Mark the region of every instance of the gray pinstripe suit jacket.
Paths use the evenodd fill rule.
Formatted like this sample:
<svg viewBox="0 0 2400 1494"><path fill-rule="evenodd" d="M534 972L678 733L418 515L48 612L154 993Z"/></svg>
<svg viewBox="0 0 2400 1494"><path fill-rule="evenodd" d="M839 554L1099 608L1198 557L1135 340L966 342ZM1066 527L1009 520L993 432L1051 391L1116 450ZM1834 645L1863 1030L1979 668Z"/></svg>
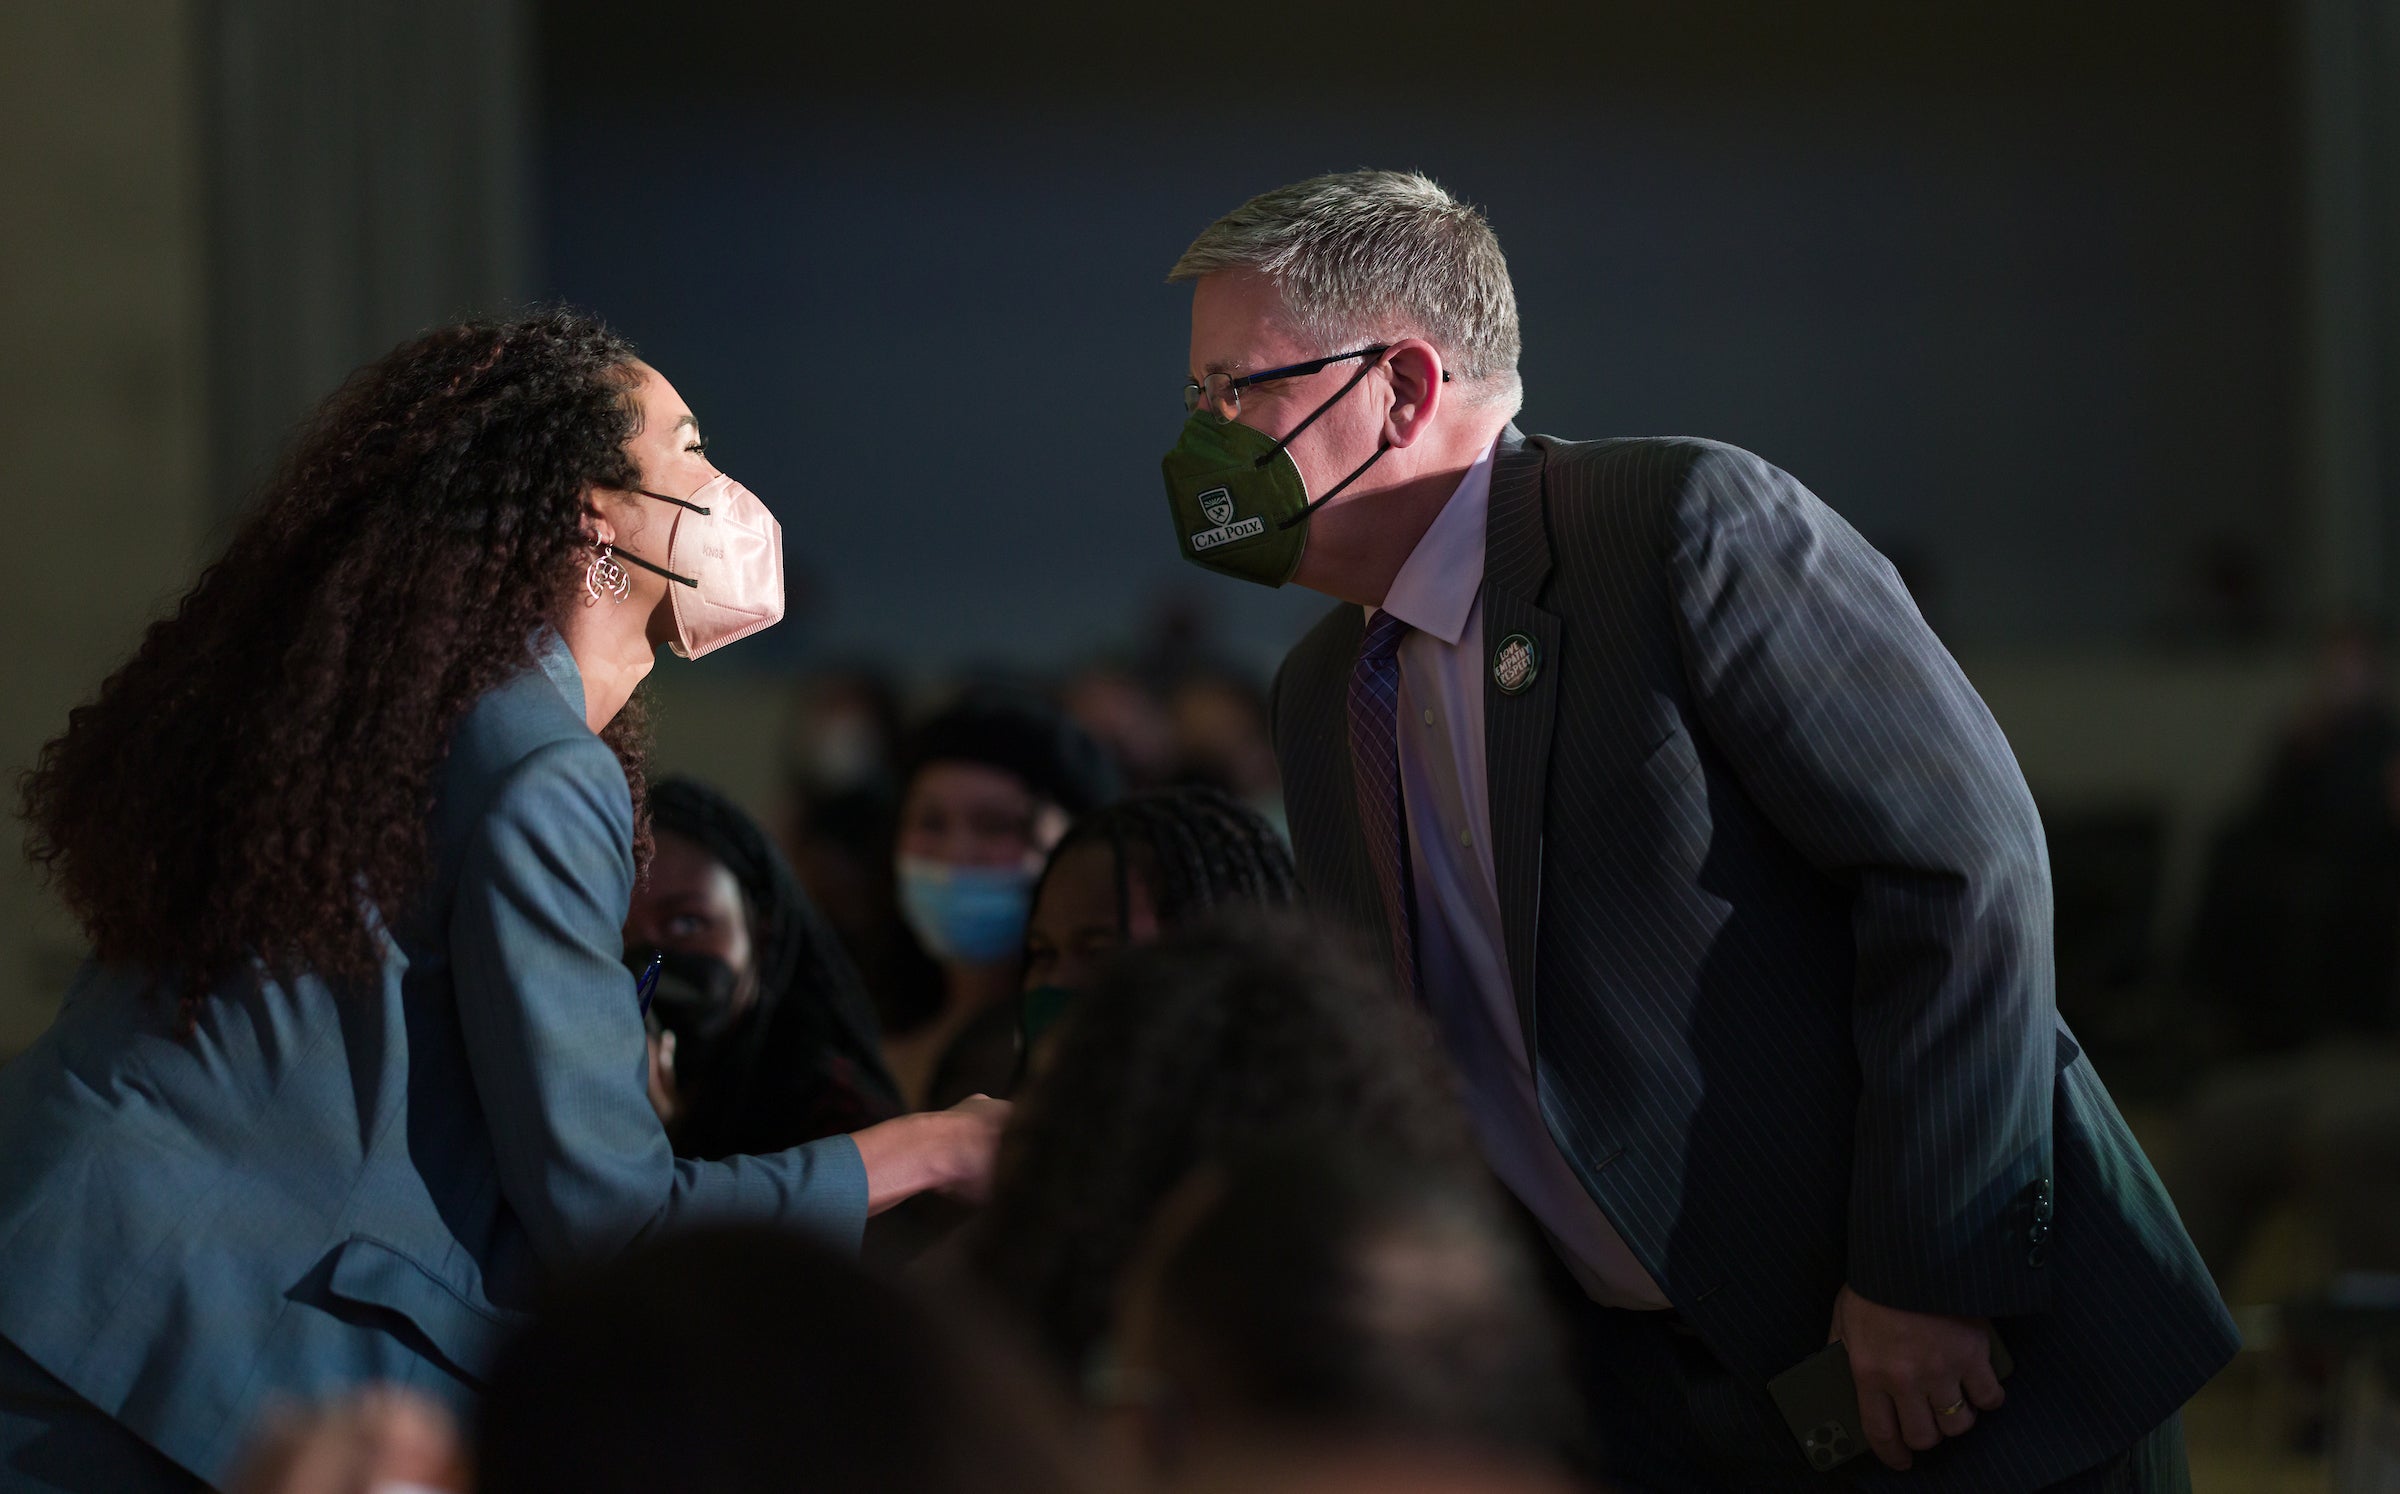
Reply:
<svg viewBox="0 0 2400 1494"><path fill-rule="evenodd" d="M2164 1420L2232 1355L2235 1330L2160 1184L2054 1007L2049 873L2037 814L2003 735L1884 560L1798 482L1745 451L1675 437L1566 443L1508 429L1494 465L1483 598L1487 647L1520 632L1536 642L1541 670L1521 695L1485 687L1489 793L1507 955L1547 1126L1588 1191L1716 1356L1761 1389L1704 1433L1794 1450L1762 1387L1822 1344L1839 1287L1900 1308L1995 1317L2018 1362L2006 1408L1900 1477L1921 1490L2032 1490L2101 1460ZM1277 680L1275 733L1300 871L1317 903L1388 946L1353 797L1344 700L1363 616L1343 604L1296 645Z"/></svg>

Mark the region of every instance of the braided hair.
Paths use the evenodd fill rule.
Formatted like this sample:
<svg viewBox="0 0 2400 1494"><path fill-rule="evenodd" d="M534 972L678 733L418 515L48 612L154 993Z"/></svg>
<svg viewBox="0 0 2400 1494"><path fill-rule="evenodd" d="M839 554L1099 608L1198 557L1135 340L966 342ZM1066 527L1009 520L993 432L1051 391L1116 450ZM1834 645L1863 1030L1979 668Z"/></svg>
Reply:
<svg viewBox="0 0 2400 1494"><path fill-rule="evenodd" d="M1299 891L1293 859L1276 830L1262 815L1215 787L1191 785L1133 795L1082 815L1053 849L1029 905L1039 909L1045 887L1073 849L1091 844L1111 848L1119 934L1131 936L1133 880L1138 874L1164 929L1234 907L1283 908L1298 903ZM937 1066L926 1096L937 1109L976 1093L1015 1093L1025 1081L1037 1031L1047 1024L1016 1003L994 1005L965 1028Z"/></svg>
<svg viewBox="0 0 2400 1494"><path fill-rule="evenodd" d="M1151 895L1160 923L1166 927L1233 905L1289 906L1300 899L1294 858L1276 830L1262 815L1216 787L1189 785L1134 795L1094 811L1077 821L1054 849L1042 877L1044 883L1068 851L1085 844L1108 844L1114 853L1119 929L1130 923L1131 878L1138 872ZM1038 906L1042 888L1037 884L1033 900Z"/></svg>

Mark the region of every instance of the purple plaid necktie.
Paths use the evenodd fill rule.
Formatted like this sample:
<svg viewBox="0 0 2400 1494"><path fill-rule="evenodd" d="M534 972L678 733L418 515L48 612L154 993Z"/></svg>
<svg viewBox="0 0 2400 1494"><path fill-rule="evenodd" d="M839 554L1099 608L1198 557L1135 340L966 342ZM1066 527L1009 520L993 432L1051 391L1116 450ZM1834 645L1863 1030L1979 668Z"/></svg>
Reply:
<svg viewBox="0 0 2400 1494"><path fill-rule="evenodd" d="M1399 766L1397 730L1398 665L1396 651L1411 627L1389 613L1378 611L1367 623L1349 687L1348 708L1350 742L1362 835L1378 882L1395 959L1395 973L1401 993L1412 1001L1417 997L1413 896Z"/></svg>

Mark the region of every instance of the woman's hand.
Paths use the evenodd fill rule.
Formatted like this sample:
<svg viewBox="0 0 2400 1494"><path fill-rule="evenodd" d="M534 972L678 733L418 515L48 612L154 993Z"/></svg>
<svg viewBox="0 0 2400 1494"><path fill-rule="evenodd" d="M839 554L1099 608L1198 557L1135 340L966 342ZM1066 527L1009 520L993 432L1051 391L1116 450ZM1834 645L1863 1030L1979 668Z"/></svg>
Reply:
<svg viewBox="0 0 2400 1494"><path fill-rule="evenodd" d="M648 1037L648 1096L662 1124L672 1129L683 1110L674 1075L676 1037L672 1031L661 1031Z"/></svg>
<svg viewBox="0 0 2400 1494"><path fill-rule="evenodd" d="M921 1192L934 1191L975 1204L987 1198L999 1139L1012 1108L1007 1102L976 1094L948 1110L905 1115L853 1134L868 1176L870 1214L879 1213Z"/></svg>

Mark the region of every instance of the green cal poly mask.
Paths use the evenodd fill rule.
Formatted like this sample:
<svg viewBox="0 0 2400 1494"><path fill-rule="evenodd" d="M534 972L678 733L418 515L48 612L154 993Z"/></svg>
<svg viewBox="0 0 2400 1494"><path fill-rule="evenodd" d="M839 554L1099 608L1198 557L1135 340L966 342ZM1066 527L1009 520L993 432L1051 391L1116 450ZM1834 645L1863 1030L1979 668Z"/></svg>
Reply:
<svg viewBox="0 0 2400 1494"><path fill-rule="evenodd" d="M1340 389L1280 440L1239 422L1226 422L1205 406L1187 417L1180 439L1162 463L1171 513L1183 557L1207 570L1277 588L1290 581L1305 552L1309 520L1316 511L1355 481L1389 449L1385 444L1322 497L1311 501L1303 476L1287 449L1290 443L1357 385L1379 363L1370 358Z"/></svg>

